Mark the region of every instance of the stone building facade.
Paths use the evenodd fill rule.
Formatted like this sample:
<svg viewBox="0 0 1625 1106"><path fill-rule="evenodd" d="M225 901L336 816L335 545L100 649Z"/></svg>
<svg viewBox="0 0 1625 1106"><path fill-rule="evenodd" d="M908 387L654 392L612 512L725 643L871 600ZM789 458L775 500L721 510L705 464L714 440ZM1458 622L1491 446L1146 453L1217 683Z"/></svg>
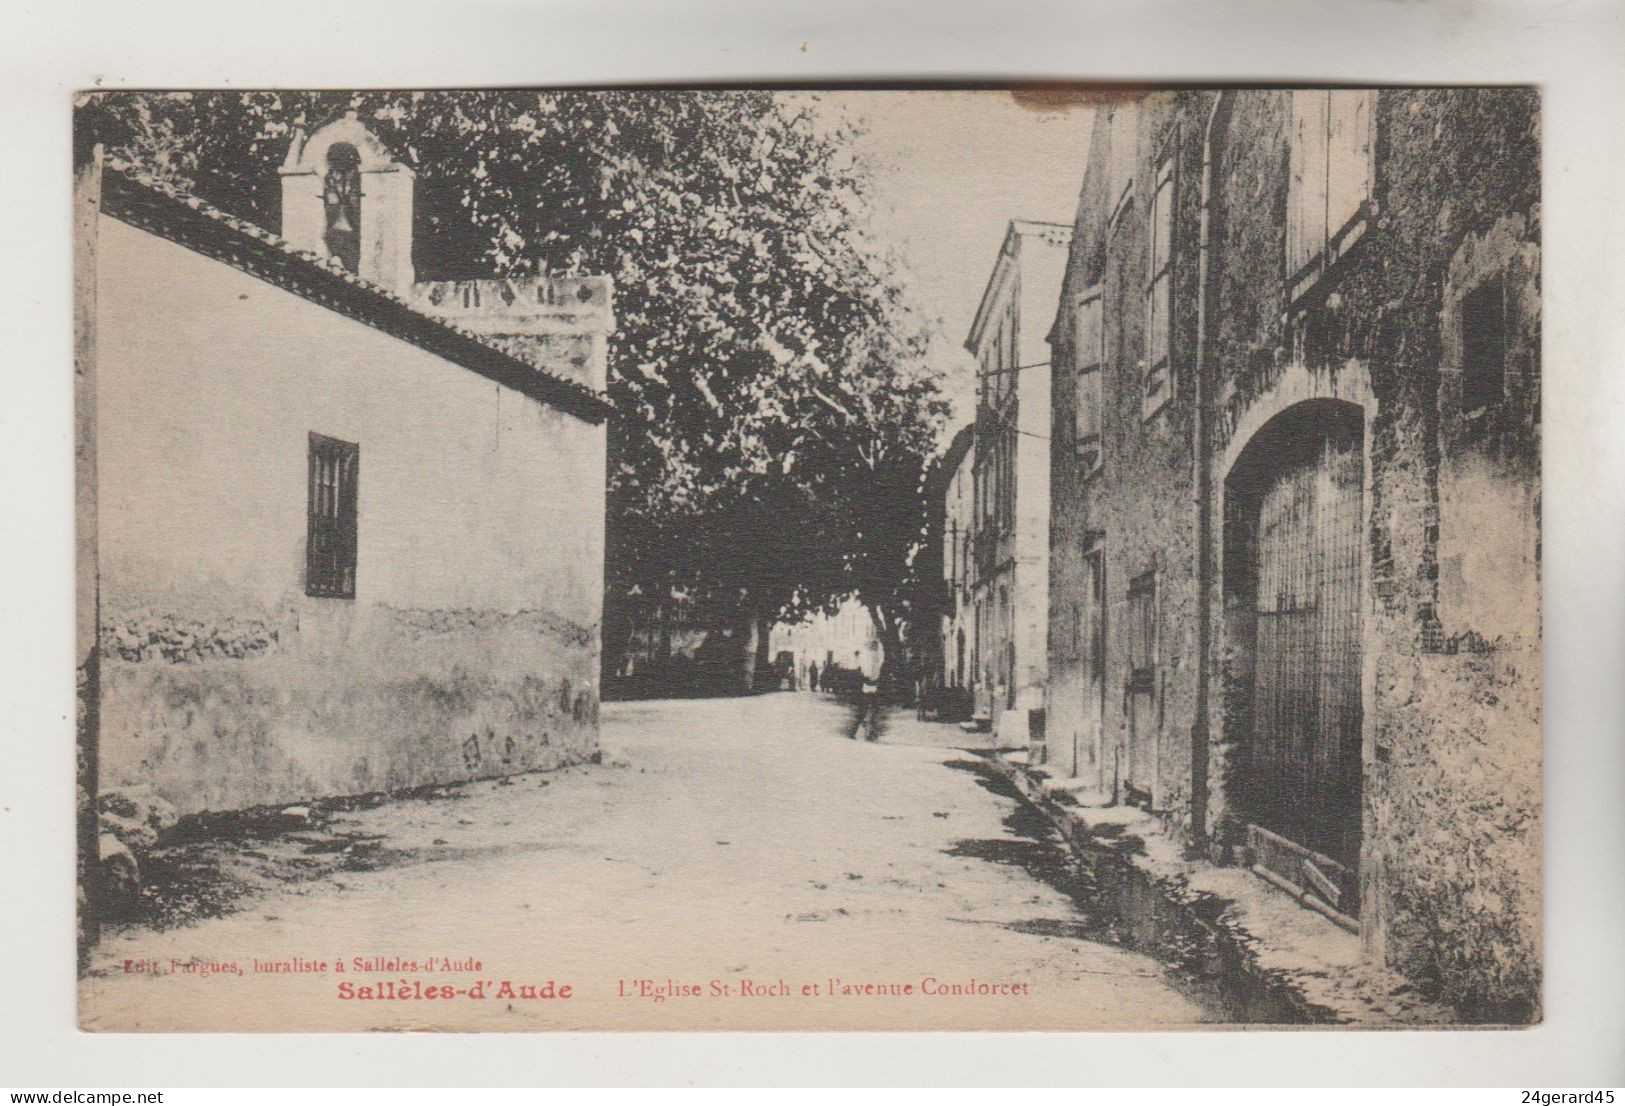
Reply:
<svg viewBox="0 0 1625 1106"><path fill-rule="evenodd" d="M944 692L941 707L954 716L967 715L972 707L972 690L980 655L975 614L977 587L973 542L975 493L974 480L976 457L973 423L959 430L943 457L936 489L942 500L932 508L941 512L940 553L944 589L941 597L939 686Z"/></svg>
<svg viewBox="0 0 1625 1106"><path fill-rule="evenodd" d="M1540 949L1539 111L1532 90L1196 90L1121 101L1098 111L1055 330L1047 758L1096 802L1137 802L1161 814L1170 830L1224 861L1246 863L1360 933L1368 956L1396 967L1473 1016L1525 1020L1538 1009Z"/></svg>
<svg viewBox="0 0 1625 1106"><path fill-rule="evenodd" d="M1010 223L965 344L977 364L979 377L974 462L975 640L980 647L975 668L975 714L988 722L1001 745L1022 746L1029 742L1032 720L1042 717L1047 661L1046 655L1050 492L1050 352L1046 336L1066 266L1071 227L1016 219Z"/></svg>
<svg viewBox="0 0 1625 1106"><path fill-rule="evenodd" d="M458 781L582 761L597 749L607 403L600 395L614 315L606 277L415 284L411 269L412 175L351 116L296 139L283 173L285 223L280 236L238 220L127 165L107 164L98 175L99 213L83 224L82 302L94 304L89 357L96 467L80 508L93 527L97 617L99 785L103 792L148 789L183 814Z"/></svg>

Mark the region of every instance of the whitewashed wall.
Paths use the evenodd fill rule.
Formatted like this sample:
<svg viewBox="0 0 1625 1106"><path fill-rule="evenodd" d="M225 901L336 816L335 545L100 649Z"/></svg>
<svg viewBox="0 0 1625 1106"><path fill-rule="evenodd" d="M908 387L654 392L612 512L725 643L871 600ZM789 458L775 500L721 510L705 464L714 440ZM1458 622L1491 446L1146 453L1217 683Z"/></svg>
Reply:
<svg viewBox="0 0 1625 1106"><path fill-rule="evenodd" d="M222 808L444 781L577 760L595 747L603 553L604 429L565 415L420 349L141 230L104 216L98 245L100 524L104 676L102 760L104 790L147 782L183 809ZM308 433L360 443L357 588L355 600L307 598L304 592Z"/></svg>

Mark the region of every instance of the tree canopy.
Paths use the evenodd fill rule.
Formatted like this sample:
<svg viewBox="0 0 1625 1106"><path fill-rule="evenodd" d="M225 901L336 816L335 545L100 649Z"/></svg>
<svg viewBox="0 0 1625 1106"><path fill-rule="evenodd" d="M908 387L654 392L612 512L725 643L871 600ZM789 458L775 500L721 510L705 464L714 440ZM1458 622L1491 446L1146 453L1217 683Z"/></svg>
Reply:
<svg viewBox="0 0 1625 1106"><path fill-rule="evenodd" d="M871 173L856 153L856 123L814 94L749 91L484 91L450 93L234 92L98 95L81 107L81 126L112 149L262 226L278 226L277 167L297 127L311 128L350 108L419 174L414 259L421 279L597 272L615 278L618 330L612 342L608 391L615 410L608 472L609 584L612 595L680 587L702 595L735 597L760 615L798 615L855 593L871 607L892 642L922 524L921 481L948 410L926 355L927 327L906 298L898 260L870 234Z"/></svg>

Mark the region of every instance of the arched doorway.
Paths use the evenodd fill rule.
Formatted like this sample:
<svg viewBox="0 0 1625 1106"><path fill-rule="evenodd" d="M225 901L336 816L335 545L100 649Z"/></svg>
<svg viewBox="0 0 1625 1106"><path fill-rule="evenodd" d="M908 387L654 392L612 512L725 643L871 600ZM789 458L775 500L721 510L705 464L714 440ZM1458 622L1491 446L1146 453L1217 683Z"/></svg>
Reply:
<svg viewBox="0 0 1625 1106"><path fill-rule="evenodd" d="M1361 406L1340 400L1314 399L1291 406L1266 423L1241 451L1225 482L1225 614L1229 656L1226 704L1227 725L1239 752L1234 789L1259 861L1348 915L1357 911L1362 814L1362 579L1364 527L1364 414Z"/></svg>

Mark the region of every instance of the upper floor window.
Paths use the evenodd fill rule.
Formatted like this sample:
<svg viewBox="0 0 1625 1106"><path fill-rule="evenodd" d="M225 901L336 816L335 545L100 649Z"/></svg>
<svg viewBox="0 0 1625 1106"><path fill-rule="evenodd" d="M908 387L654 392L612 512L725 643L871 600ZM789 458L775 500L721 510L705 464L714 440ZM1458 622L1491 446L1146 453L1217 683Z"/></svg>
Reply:
<svg viewBox="0 0 1625 1106"><path fill-rule="evenodd" d="M1007 395L1013 383L1012 363L1007 355L1007 320L1001 316L995 335L995 342L992 355L992 367L996 374L995 378L996 392L1001 400Z"/></svg>
<svg viewBox="0 0 1625 1106"><path fill-rule="evenodd" d="M1020 363L1017 338L1017 328L1015 308L1016 300L1020 293L1019 277L1013 290L1011 306L1007 310L1005 318L1003 335L1004 339L1004 358L1006 366L1011 370L1008 375L1011 389L1015 388L1018 382Z"/></svg>
<svg viewBox="0 0 1625 1106"><path fill-rule="evenodd" d="M1108 183L1107 206L1109 219L1116 220L1132 187L1138 151L1138 104L1134 102L1118 103L1112 110L1110 125L1110 143L1108 155Z"/></svg>
<svg viewBox="0 0 1625 1106"><path fill-rule="evenodd" d="M1506 281L1499 276L1484 282L1462 300L1459 312L1462 348L1462 411L1469 413L1483 410L1501 402L1505 397L1507 329Z"/></svg>
<svg viewBox="0 0 1625 1106"><path fill-rule="evenodd" d="M1173 206L1174 202L1174 162L1170 156L1158 166L1155 190L1152 195L1148 213L1147 251L1148 255L1146 296L1147 304L1146 356L1143 380L1143 412L1147 418L1163 406L1171 396L1172 388L1170 365Z"/></svg>
<svg viewBox="0 0 1625 1106"><path fill-rule="evenodd" d="M984 433L979 431L975 494L976 498L975 529L979 532L990 526L992 510L995 450L991 435L995 430L990 424Z"/></svg>
<svg viewBox="0 0 1625 1106"><path fill-rule="evenodd" d="M1012 308L1006 308L999 316L993 331L992 341L987 350L987 370L990 374L991 389L995 402L1001 402L1015 391L1019 378L1016 350L1016 329Z"/></svg>
<svg viewBox="0 0 1625 1106"><path fill-rule="evenodd" d="M1075 449L1085 475L1095 472L1102 464L1102 424L1104 343L1101 286L1095 285L1087 290L1077 304L1074 316L1073 350L1077 373L1074 418Z"/></svg>
<svg viewBox="0 0 1625 1106"><path fill-rule="evenodd" d="M976 528L985 540L996 533L1002 522L1001 510L1003 500L1004 470L1003 430L996 417L990 423L985 437L977 444L979 452L976 467Z"/></svg>
<svg viewBox="0 0 1625 1106"><path fill-rule="evenodd" d="M309 437L306 592L309 596L353 599L355 595L357 554L359 445L311 433Z"/></svg>
<svg viewBox="0 0 1625 1106"><path fill-rule="evenodd" d="M1372 192L1372 140L1375 91L1308 90L1291 92L1290 168L1287 219L1286 269L1294 298L1364 232L1363 217Z"/></svg>
<svg viewBox="0 0 1625 1106"><path fill-rule="evenodd" d="M1016 476L1015 467L1018 430L1012 413L1010 422L1000 433L998 444L998 457L1000 472L998 499L996 507L996 520L1001 534L1010 532L1014 524L1016 493Z"/></svg>

